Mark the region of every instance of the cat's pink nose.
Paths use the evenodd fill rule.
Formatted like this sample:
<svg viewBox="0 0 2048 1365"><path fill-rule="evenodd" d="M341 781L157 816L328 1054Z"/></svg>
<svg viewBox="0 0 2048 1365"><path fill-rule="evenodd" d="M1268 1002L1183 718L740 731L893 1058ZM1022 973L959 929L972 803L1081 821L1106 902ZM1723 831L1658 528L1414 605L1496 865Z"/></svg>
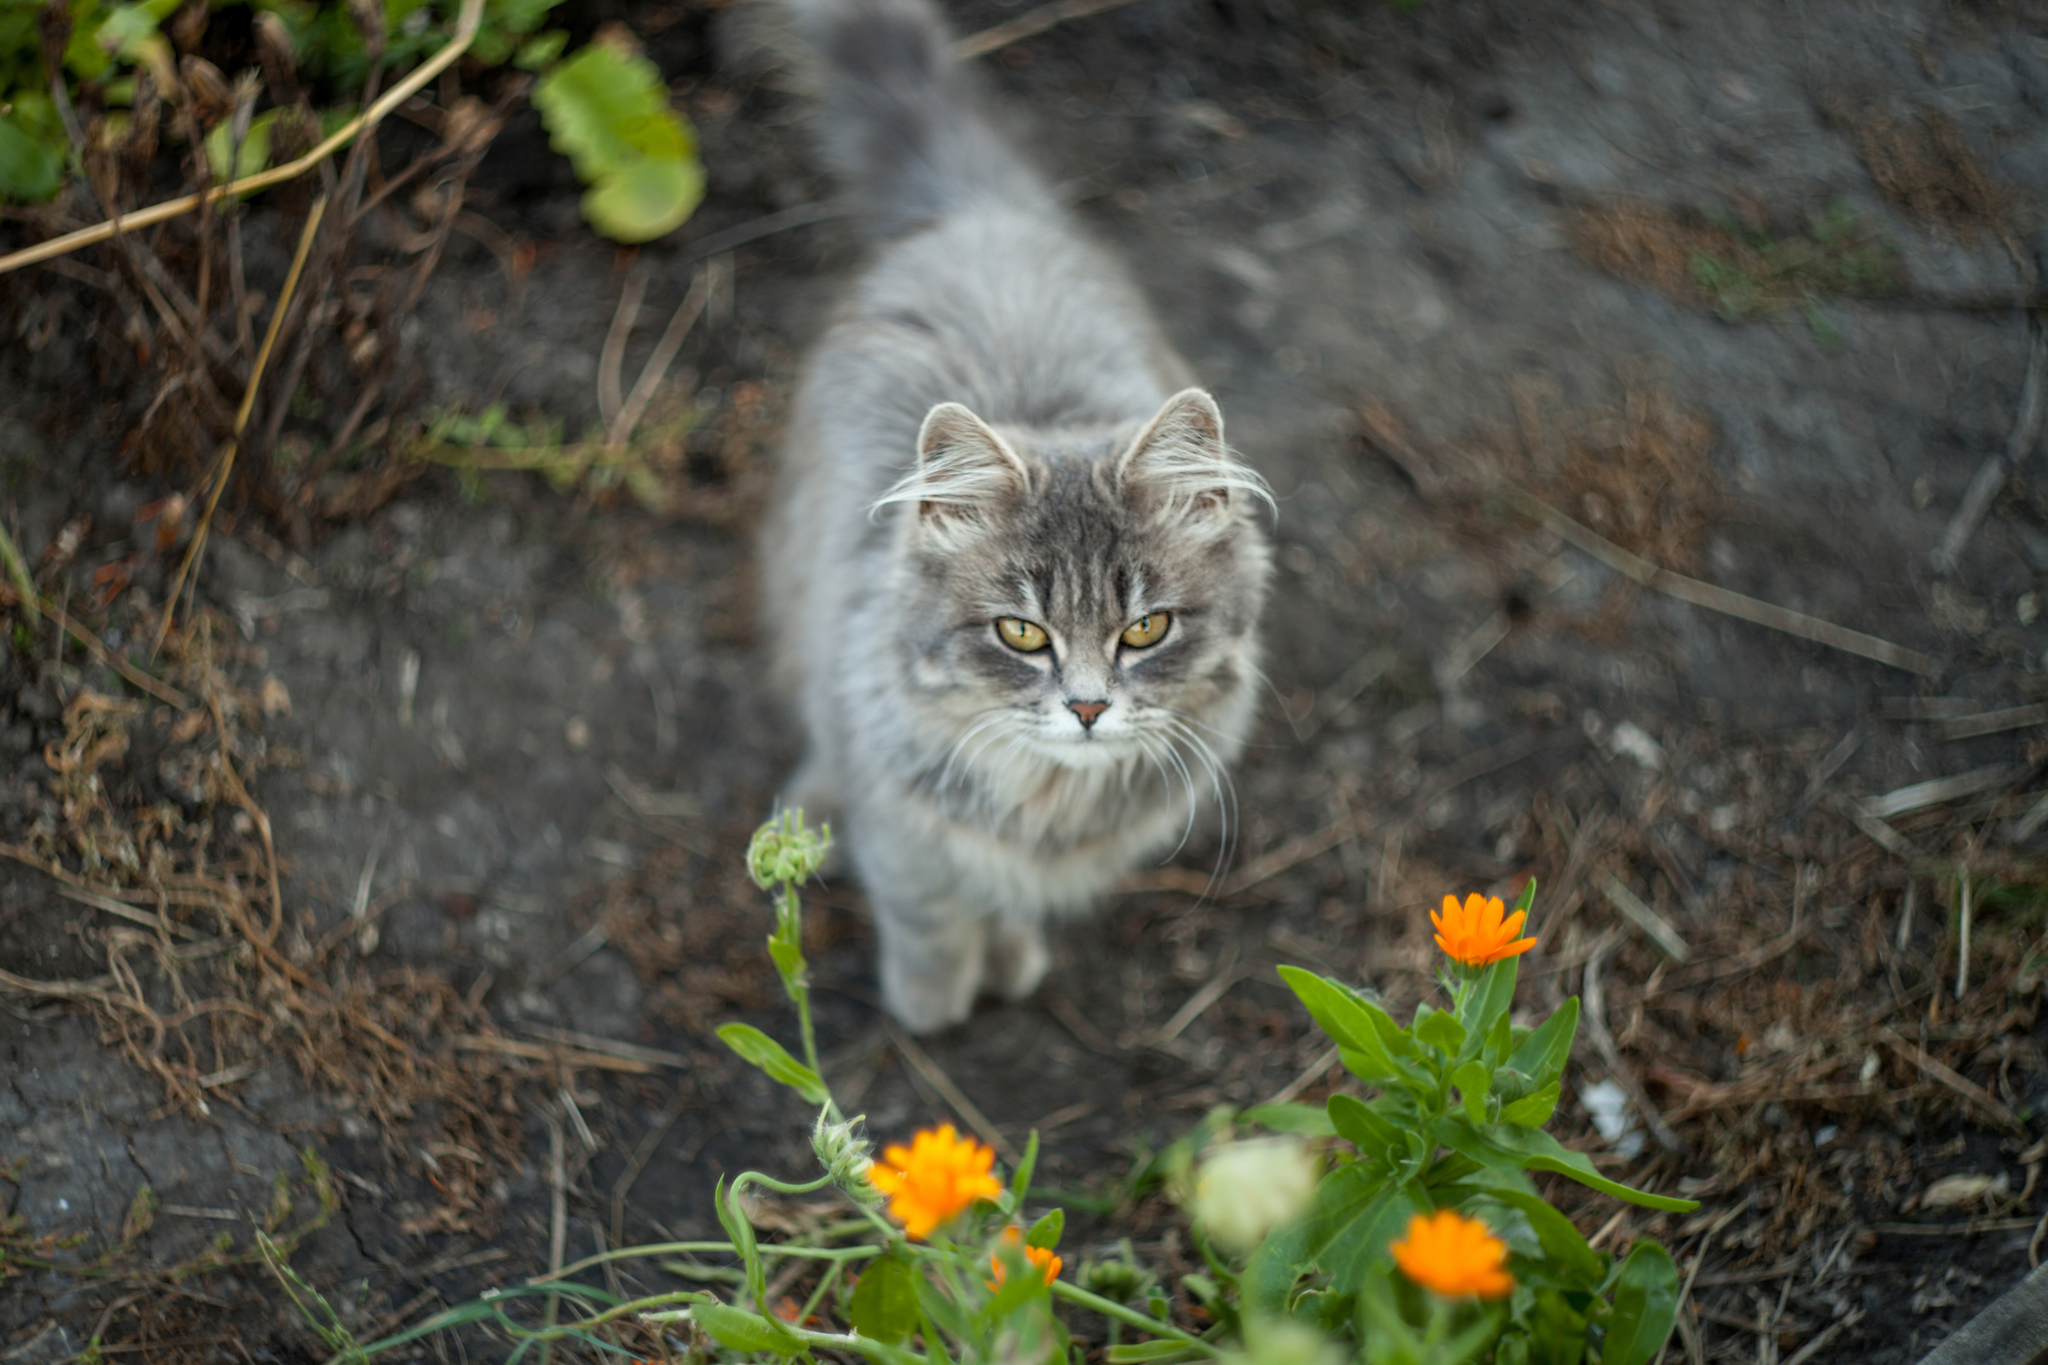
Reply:
<svg viewBox="0 0 2048 1365"><path fill-rule="evenodd" d="M1067 706L1080 720L1085 728L1091 728L1101 714L1109 708L1110 703L1106 701L1069 701Z"/></svg>

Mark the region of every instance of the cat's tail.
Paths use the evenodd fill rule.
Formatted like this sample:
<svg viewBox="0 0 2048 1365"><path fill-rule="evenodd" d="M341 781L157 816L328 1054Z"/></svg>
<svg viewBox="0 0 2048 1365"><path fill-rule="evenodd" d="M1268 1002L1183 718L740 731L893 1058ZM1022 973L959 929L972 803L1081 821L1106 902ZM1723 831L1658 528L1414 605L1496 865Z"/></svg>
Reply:
<svg viewBox="0 0 2048 1365"><path fill-rule="evenodd" d="M1044 202L1048 191L1016 150L993 128L976 93L972 77L951 53L952 35L930 0L781 0L810 56L815 93L814 129L825 160L850 196L869 233L887 240L981 199Z"/></svg>

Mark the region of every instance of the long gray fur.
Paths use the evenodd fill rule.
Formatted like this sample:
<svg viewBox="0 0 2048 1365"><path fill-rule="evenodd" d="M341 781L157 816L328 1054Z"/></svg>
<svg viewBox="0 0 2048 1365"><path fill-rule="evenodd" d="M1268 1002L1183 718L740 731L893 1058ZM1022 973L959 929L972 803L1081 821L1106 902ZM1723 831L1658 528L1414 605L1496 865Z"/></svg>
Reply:
<svg viewBox="0 0 2048 1365"><path fill-rule="evenodd" d="M1092 907L1125 873L1184 839L1198 805L1223 798L1255 706L1258 625L1270 555L1259 521L1265 486L1224 444L1221 415L1165 340L1121 268L1083 234L987 116L948 51L946 27L924 0L788 0L798 31L820 64L816 127L825 157L859 205L877 253L812 354L793 407L778 495L764 538L763 604L774 644L776 679L801 712L809 748L788 799L836 822L876 912L885 1003L907 1027L925 1032L962 1020L985 985L1015 999L1033 990L1047 968L1046 918ZM993 622L1006 616L1041 625L1052 647L1027 655L1001 642ZM1144 649L1118 643L1126 626L1159 611L1171 614L1166 637ZM1089 725L1071 705L1108 703Z"/></svg>

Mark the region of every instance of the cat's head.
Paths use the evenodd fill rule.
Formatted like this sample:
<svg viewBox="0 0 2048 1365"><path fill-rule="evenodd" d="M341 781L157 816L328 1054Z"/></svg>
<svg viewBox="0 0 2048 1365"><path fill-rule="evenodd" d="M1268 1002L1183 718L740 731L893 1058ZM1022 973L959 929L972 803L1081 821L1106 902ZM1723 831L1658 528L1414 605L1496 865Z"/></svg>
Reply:
<svg viewBox="0 0 2048 1365"><path fill-rule="evenodd" d="M891 595L906 616L910 687L941 730L961 737L958 758L972 766L1018 752L1080 768L1144 760L1161 763L1223 737L1233 748L1248 717L1257 664L1255 633L1268 575L1269 550L1258 517L1272 502L1263 480L1229 452L1218 407L1207 393L1194 388L1171 397L1149 422L1041 432L992 427L960 404L939 404L922 422L915 468L875 505L901 508Z"/></svg>

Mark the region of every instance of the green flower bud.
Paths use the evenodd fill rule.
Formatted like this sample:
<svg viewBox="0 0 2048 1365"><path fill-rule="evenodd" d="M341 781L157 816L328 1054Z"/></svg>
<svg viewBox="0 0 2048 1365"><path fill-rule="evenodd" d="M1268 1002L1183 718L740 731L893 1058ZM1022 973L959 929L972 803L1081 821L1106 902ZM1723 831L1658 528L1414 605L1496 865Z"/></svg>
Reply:
<svg viewBox="0 0 2048 1365"><path fill-rule="evenodd" d="M820 832L813 832L804 823L801 810L787 810L756 829L747 852L747 864L752 880L765 890L786 883L800 883L814 876L823 864L831 842L829 824Z"/></svg>
<svg viewBox="0 0 2048 1365"><path fill-rule="evenodd" d="M829 1123L822 1112L814 1127L812 1139L814 1152L825 1170L836 1185L858 1204L871 1208L880 1207L886 1198L870 1179L869 1170L872 1160L872 1146L859 1135L864 1115L837 1123Z"/></svg>
<svg viewBox="0 0 2048 1365"><path fill-rule="evenodd" d="M1126 1259L1090 1261L1081 1268L1079 1279L1081 1286L1091 1292L1119 1303L1133 1302L1146 1287L1151 1277L1143 1268Z"/></svg>
<svg viewBox="0 0 2048 1365"><path fill-rule="evenodd" d="M1512 1103L1525 1097L1534 1089L1532 1078L1517 1069L1503 1066L1495 1069L1491 1078L1490 1095L1503 1103Z"/></svg>

